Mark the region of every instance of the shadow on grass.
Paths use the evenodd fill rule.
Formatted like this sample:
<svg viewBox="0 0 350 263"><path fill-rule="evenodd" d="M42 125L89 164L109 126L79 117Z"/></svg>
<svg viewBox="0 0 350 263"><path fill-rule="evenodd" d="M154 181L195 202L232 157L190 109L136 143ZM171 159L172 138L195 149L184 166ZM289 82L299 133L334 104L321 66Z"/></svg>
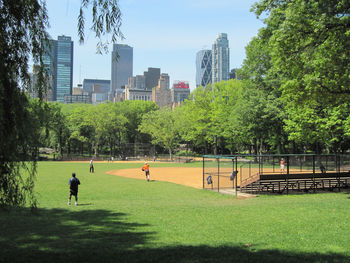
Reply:
<svg viewBox="0 0 350 263"><path fill-rule="evenodd" d="M36 215L30 214L26 208L9 213L0 210L0 262L139 262L245 262L350 262L350 257L339 254L318 254L296 253L273 250L255 250L254 246L246 245L239 245L215 247L209 246L180 246L158 247L153 233L144 231L148 225L127 222L126 214L112 212L105 210L74 211L62 209L39 209Z"/></svg>
<svg viewBox="0 0 350 263"><path fill-rule="evenodd" d="M139 245L145 244L152 237L152 233L140 231L148 225L127 222L126 214L120 213L115 213L105 210L93 210L73 211L69 209L38 209L35 214L31 214L29 209L22 208L8 212L0 210L0 262L54 262L69 261L73 258L78 261L80 257L92 262L102 257L102 262L104 262L104 255L111 256L127 250Z"/></svg>

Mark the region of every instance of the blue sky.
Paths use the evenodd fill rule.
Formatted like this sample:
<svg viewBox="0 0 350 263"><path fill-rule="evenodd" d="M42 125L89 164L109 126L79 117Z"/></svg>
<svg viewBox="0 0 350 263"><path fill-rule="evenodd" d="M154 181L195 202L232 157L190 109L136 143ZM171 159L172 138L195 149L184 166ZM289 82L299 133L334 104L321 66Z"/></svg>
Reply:
<svg viewBox="0 0 350 263"><path fill-rule="evenodd" d="M121 30L126 38L122 41L118 39L119 43L128 44L134 48L133 75L140 75L150 67L156 67L161 68L161 73L169 73L171 85L175 79L189 81L192 91L195 87L195 75L196 71L195 64L196 53L202 49L210 49L219 33L228 33L230 52L230 68L240 67L245 57L245 47L263 25L249 9L256 0L178 0L174 1L166 0L119 0L122 16L122 25ZM78 44L77 27L77 19L79 12L80 0L46 0L50 24L48 31L54 40L59 35L71 36L74 43L73 85L75 86L86 78L111 79L111 53L100 55L96 53L96 45L97 41L94 37L94 33L90 31L85 32L86 40L83 45ZM110 52L113 47L110 43Z"/></svg>

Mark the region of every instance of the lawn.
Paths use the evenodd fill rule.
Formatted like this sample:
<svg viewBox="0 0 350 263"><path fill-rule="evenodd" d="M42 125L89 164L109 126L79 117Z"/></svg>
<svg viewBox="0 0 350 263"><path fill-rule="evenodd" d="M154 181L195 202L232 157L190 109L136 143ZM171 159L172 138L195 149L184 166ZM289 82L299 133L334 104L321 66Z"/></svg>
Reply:
<svg viewBox="0 0 350 263"><path fill-rule="evenodd" d="M95 174L89 174L89 163L39 162L36 190L40 208L33 214L28 208L15 209L10 212L0 211L0 262L350 262L350 192L318 194L271 196L260 196L256 198L241 199L204 190L200 190L164 182L130 179L105 174L106 171L125 168L141 167L141 164L95 163ZM76 173L81 182L79 190L79 206L67 206L68 190L68 181L72 172ZM199 164L176 164L171 166L185 166L192 167ZM169 164L151 164L155 166L169 166Z"/></svg>

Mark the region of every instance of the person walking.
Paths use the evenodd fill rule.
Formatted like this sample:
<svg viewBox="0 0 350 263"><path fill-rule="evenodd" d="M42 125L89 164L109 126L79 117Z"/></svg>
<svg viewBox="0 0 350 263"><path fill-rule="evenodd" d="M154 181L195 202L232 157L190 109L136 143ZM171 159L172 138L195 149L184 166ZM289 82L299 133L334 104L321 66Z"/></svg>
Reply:
<svg viewBox="0 0 350 263"><path fill-rule="evenodd" d="M78 203L78 185L80 185L80 182L78 178L76 178L76 174L74 173L72 173L72 177L69 180L70 193L69 194L68 205L72 204L71 203L71 200L72 194L75 198L75 204L77 207Z"/></svg>
<svg viewBox="0 0 350 263"><path fill-rule="evenodd" d="M90 162L90 173L94 173L93 159L91 159Z"/></svg>
<svg viewBox="0 0 350 263"><path fill-rule="evenodd" d="M143 167L142 166L142 171L145 171L146 178L149 183L150 178L149 165L146 161Z"/></svg>

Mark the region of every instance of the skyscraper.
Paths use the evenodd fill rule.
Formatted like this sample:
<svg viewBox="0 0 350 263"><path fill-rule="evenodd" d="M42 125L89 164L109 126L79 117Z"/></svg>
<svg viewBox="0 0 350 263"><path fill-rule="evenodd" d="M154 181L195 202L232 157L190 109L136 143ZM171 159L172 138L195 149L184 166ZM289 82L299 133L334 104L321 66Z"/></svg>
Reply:
<svg viewBox="0 0 350 263"><path fill-rule="evenodd" d="M43 57L43 62L52 80L51 84L52 94L52 99L55 101L64 102L64 95L72 95L73 77L73 41L71 41L71 37L65 36L58 36L57 40L50 39L45 47L45 51Z"/></svg>
<svg viewBox="0 0 350 263"><path fill-rule="evenodd" d="M212 83L218 82L224 80L229 80L229 45L226 33L220 33L212 46Z"/></svg>
<svg viewBox="0 0 350 263"><path fill-rule="evenodd" d="M211 83L212 77L212 51L210 50L202 50L198 52L197 51L196 60L196 86L202 86L204 87Z"/></svg>
<svg viewBox="0 0 350 263"><path fill-rule="evenodd" d="M153 68L149 67L147 71L144 72L145 80L145 89L149 91L152 91L153 88L158 86L158 82L160 78L160 68Z"/></svg>
<svg viewBox="0 0 350 263"><path fill-rule="evenodd" d="M58 40L56 42L56 66L57 64L56 73L56 101L64 102L64 95L72 95L73 77L73 41L71 41L71 37L63 36L58 36Z"/></svg>
<svg viewBox="0 0 350 263"><path fill-rule="evenodd" d="M112 100L120 95L124 91L125 87L128 83L128 79L133 76L133 48L127 45L115 44L113 46L111 65L111 83L109 99Z"/></svg>

